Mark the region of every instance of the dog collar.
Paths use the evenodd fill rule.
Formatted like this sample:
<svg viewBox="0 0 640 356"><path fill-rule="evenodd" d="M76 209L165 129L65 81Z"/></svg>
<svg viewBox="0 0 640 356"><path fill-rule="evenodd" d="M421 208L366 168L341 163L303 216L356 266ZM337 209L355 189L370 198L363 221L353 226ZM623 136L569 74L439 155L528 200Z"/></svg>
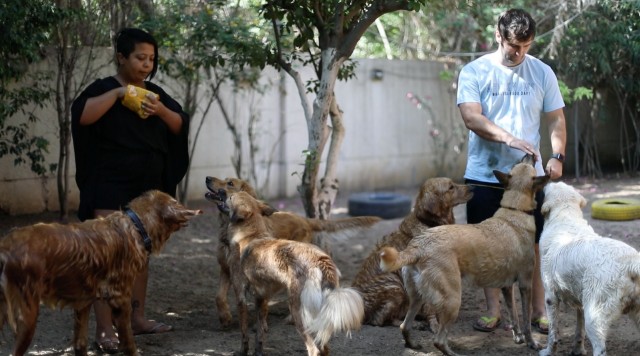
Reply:
<svg viewBox="0 0 640 356"><path fill-rule="evenodd" d="M517 209L512 207L508 207L502 206L502 208L504 208L508 209L525 213L529 215L534 215L534 210L532 210L526 211Z"/></svg>
<svg viewBox="0 0 640 356"><path fill-rule="evenodd" d="M136 227L137 231L139 232L143 240L145 248L149 254L152 252L152 242L143 225L141 221L137 215L134 211L130 209L126 209L125 212L131 219Z"/></svg>

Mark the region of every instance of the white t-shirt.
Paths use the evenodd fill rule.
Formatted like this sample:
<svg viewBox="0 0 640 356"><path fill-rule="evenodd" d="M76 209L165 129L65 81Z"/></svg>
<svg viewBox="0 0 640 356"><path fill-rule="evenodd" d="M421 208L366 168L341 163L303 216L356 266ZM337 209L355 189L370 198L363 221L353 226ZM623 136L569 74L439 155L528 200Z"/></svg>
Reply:
<svg viewBox="0 0 640 356"><path fill-rule="evenodd" d="M564 104L555 75L550 67L535 57L527 55L522 63L513 67L508 67L501 64L500 50L481 57L469 63L462 68L458 81L457 104L469 102L481 103L483 114L494 123L518 138L534 143L538 152L540 148L540 126L541 114L563 108ZM498 182L492 170L507 172L525 155L522 151L508 147L505 143L487 141L470 130L469 134L468 157L464 178L487 182ZM539 159L535 166L540 176L545 174Z"/></svg>

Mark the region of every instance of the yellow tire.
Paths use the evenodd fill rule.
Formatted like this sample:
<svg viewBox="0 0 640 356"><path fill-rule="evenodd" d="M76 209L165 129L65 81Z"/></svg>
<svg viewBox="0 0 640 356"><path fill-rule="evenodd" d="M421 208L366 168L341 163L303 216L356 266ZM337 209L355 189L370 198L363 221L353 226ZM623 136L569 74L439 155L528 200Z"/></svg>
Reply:
<svg viewBox="0 0 640 356"><path fill-rule="evenodd" d="M631 220L640 218L640 199L622 198L612 198L608 199L600 199L593 202L591 206L591 214L594 219L610 220L619 221Z"/></svg>

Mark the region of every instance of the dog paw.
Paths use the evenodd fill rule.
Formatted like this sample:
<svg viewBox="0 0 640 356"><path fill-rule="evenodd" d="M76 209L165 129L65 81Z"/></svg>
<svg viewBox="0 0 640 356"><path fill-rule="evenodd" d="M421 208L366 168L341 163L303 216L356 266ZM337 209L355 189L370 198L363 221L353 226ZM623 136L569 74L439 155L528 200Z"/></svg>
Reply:
<svg viewBox="0 0 640 356"><path fill-rule="evenodd" d="M535 340L533 341L528 343L528 347L534 350L540 350L542 349L542 345L541 345L537 342Z"/></svg>
<svg viewBox="0 0 640 356"><path fill-rule="evenodd" d="M514 330L513 335L513 341L517 344L521 344L525 342L525 338L523 334L521 333L516 333Z"/></svg>
<svg viewBox="0 0 640 356"><path fill-rule="evenodd" d="M551 350L548 348L546 348L539 351L538 356L551 356Z"/></svg>

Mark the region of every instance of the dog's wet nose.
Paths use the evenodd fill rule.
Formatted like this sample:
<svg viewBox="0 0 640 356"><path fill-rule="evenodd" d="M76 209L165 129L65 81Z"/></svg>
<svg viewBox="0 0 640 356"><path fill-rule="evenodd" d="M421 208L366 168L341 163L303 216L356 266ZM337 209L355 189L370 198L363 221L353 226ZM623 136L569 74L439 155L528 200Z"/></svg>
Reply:
<svg viewBox="0 0 640 356"><path fill-rule="evenodd" d="M535 156L530 154L527 154L522 158L521 163L527 163L525 164L535 165Z"/></svg>
<svg viewBox="0 0 640 356"><path fill-rule="evenodd" d="M212 178L213 177L207 176L205 180L206 183L209 184L211 182Z"/></svg>

